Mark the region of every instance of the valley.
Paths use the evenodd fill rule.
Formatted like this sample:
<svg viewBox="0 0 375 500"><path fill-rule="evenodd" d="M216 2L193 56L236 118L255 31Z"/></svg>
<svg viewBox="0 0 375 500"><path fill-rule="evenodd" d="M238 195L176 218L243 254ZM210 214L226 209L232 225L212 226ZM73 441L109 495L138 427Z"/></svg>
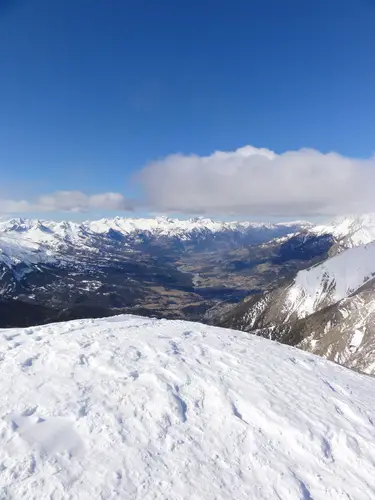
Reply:
<svg viewBox="0 0 375 500"><path fill-rule="evenodd" d="M103 316L130 312L152 316L178 319L201 320L213 308L237 303L249 294L258 290L279 274L281 266L272 261L275 254L275 244L269 242L309 227L308 223L277 224L219 223L204 219L184 221L163 218L155 219L126 219L117 218L80 224L17 219L0 223L0 283L2 300L10 300L48 308L46 321L90 316L95 308ZM8 321L1 326L20 326L16 315L13 323Z"/></svg>
<svg viewBox="0 0 375 500"><path fill-rule="evenodd" d="M68 222L58 223L38 220L16 219L0 222L0 328L23 327L75 319L130 314L159 318L195 321L241 330L305 349L344 365L368 373L375 372L373 313L375 301L375 242L375 220L370 215L336 220L325 226L317 226L304 222L270 224L227 222L220 223L200 218L183 221L176 219L107 219L79 224Z"/></svg>

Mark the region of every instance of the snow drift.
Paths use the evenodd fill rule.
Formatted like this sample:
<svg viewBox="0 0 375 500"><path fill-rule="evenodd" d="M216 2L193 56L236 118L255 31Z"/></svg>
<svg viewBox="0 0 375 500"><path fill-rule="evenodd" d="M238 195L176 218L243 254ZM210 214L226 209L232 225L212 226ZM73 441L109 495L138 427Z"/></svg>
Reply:
<svg viewBox="0 0 375 500"><path fill-rule="evenodd" d="M2 397L0 401L0 485L3 499L95 499L257 499L370 499L375 497L374 469L375 457L375 381L304 352L243 333L191 323L123 316L102 320L84 320L24 329L0 331Z"/></svg>

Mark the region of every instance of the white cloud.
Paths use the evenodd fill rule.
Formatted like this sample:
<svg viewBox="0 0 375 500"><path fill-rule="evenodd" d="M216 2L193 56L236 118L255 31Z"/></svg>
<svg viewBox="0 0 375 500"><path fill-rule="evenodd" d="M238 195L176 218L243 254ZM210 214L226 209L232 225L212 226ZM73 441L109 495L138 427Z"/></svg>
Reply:
<svg viewBox="0 0 375 500"><path fill-rule="evenodd" d="M247 146L231 152L217 152L205 157L194 155L172 155L149 164L137 175L144 192L143 209L152 212L236 216L285 217L347 214L351 212L375 212L375 197L372 192L375 181L375 158L363 159L346 158L336 153L324 154L312 149L304 149L277 154L269 150ZM129 211L141 206L139 202L130 200L120 193L108 192L90 195L80 191L59 191L41 196L33 200L0 199L0 214L64 212Z"/></svg>
<svg viewBox="0 0 375 500"><path fill-rule="evenodd" d="M0 214L20 213L29 211L29 204L27 201L23 200L18 201L12 200L0 199Z"/></svg>
<svg viewBox="0 0 375 500"><path fill-rule="evenodd" d="M365 160L348 158L335 153L323 154L313 149L303 149L296 151L289 151L279 155L267 150L247 146L232 152L218 152L206 157L177 155L173 155L147 165L141 172L139 178L144 189L149 206L160 211L212 214L274 215L278 216L309 215L331 215L352 212L375 211L375 199L373 192L375 177L375 158Z"/></svg>
<svg viewBox="0 0 375 500"><path fill-rule="evenodd" d="M120 193L109 192L92 195L88 195L80 191L60 191L53 193L40 196L35 201L17 200L0 200L0 213L5 214L9 214L33 212L86 212L92 210L106 210L121 211L132 210L132 203Z"/></svg>

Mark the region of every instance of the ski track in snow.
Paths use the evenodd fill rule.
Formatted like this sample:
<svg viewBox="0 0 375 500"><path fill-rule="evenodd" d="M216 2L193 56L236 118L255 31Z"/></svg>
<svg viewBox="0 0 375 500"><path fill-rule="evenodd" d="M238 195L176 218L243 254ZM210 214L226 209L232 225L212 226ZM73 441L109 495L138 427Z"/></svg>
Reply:
<svg viewBox="0 0 375 500"><path fill-rule="evenodd" d="M31 328L0 331L1 388L0 413L0 499L7 499L173 499L212 500L216 499L361 500L375 499L375 380L298 350L239 332L180 321L154 320L129 315L100 320L82 320Z"/></svg>

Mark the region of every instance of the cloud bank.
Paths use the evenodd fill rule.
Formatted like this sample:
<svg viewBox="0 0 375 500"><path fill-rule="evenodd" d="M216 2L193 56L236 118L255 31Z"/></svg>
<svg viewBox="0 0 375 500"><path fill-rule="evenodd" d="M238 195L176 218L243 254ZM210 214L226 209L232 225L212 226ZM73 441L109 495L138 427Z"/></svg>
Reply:
<svg viewBox="0 0 375 500"><path fill-rule="evenodd" d="M247 146L231 152L217 152L207 157L176 155L148 164L141 172L139 178L145 192L148 205L154 209L159 211L220 215L295 216L333 215L354 212L375 211L375 199L373 192L375 177L375 158L365 160L348 158L335 153L324 154L312 149L304 149L277 154L269 150Z"/></svg>
<svg viewBox="0 0 375 500"><path fill-rule="evenodd" d="M375 198L373 192L375 181L375 158L363 159L348 158L335 153L324 154L311 148L277 154L267 149L259 149L247 146L231 152L216 152L209 156L185 155L173 155L146 165L136 177L144 196L142 200L130 200L121 193L109 192L89 195L81 191L61 191L40 196L34 200L0 199L0 214L65 212L130 211L141 208L143 212L174 213L221 216L296 217L332 216L353 213L375 212Z"/></svg>
<svg viewBox="0 0 375 500"><path fill-rule="evenodd" d="M5 214L9 214L35 212L87 212L95 210L99 210L103 211L108 210L117 211L132 210L133 206L132 202L119 193L109 192L92 195L88 195L80 191L59 191L54 193L40 196L36 200L32 201L20 200L20 201L5 199L0 201L0 213Z"/></svg>

